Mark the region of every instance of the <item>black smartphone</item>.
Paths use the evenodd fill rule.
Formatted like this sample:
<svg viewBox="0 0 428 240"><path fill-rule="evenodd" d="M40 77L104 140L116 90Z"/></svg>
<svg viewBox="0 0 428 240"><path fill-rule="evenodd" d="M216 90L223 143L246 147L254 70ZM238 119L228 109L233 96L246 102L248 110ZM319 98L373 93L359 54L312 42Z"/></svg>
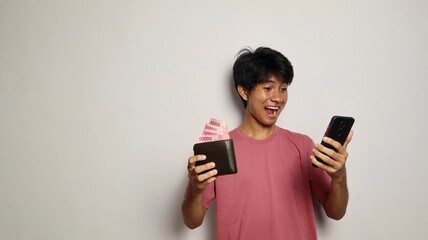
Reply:
<svg viewBox="0 0 428 240"><path fill-rule="evenodd" d="M344 144L349 133L350 132L355 121L354 118L345 116L333 116L325 132L324 136L331 138L340 143L343 145ZM333 146L322 141L321 144L322 145L331 149L336 150ZM322 160L317 157L316 157L318 161L319 161L325 164ZM314 164L312 165L316 167Z"/></svg>

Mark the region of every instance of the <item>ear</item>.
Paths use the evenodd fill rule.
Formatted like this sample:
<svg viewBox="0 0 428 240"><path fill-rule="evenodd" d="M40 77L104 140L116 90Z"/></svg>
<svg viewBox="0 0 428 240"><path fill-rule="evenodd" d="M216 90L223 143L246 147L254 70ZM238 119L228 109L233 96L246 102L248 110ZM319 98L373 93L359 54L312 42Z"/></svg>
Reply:
<svg viewBox="0 0 428 240"><path fill-rule="evenodd" d="M246 90L240 85L238 85L237 89L240 96L246 101L248 101L248 94L247 90Z"/></svg>

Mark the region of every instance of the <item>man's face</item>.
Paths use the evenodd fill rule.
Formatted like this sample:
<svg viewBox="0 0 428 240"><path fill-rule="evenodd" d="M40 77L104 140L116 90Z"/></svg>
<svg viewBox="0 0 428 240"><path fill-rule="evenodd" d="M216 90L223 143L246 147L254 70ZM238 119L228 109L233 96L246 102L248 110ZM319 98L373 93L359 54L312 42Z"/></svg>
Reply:
<svg viewBox="0 0 428 240"><path fill-rule="evenodd" d="M275 124L279 116L286 104L288 97L287 89L288 87L287 83L282 83L278 78L274 76L270 76L267 82L258 84L252 91L247 94L243 93L247 99L247 106L246 111L247 117L251 118L260 124L264 126L271 126Z"/></svg>

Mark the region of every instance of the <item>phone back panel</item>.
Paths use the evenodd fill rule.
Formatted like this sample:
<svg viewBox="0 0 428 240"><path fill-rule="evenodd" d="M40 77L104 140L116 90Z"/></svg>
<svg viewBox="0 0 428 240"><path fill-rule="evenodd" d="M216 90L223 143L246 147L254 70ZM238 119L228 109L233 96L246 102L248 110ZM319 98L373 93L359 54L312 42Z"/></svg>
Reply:
<svg viewBox="0 0 428 240"><path fill-rule="evenodd" d="M351 117L339 116L333 116L326 130L325 135L326 136L333 139L337 141L343 145L344 144L349 133L353 125L355 120ZM329 144L321 143L326 146Z"/></svg>

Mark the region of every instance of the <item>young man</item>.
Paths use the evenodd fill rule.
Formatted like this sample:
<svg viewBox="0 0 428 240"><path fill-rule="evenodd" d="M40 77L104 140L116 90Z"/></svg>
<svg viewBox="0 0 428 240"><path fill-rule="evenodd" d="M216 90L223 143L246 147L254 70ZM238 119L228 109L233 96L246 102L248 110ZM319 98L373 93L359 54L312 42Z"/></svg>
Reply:
<svg viewBox="0 0 428 240"><path fill-rule="evenodd" d="M293 67L286 57L273 49L262 47L253 51L246 49L241 51L233 67L233 75L236 89L244 104L245 114L242 124L229 133L234 142L238 170L237 174L216 177L217 172L213 163L209 163L196 167L195 163L206 158L202 155L193 156L188 159L188 169L189 185L182 207L183 218L186 226L193 229L201 225L207 209L215 198L216 202L217 239L250 240L303 239L317 239L312 199L319 201L330 218L341 219L347 210L348 194L345 163L348 155L346 148L352 137L352 131L343 145L327 137L324 141L334 146L338 151L332 150L313 142L309 137L276 126L276 121L287 103L288 87L293 79ZM324 163L318 162L315 156L319 157ZM197 174L207 170L211 170L203 174Z"/></svg>

